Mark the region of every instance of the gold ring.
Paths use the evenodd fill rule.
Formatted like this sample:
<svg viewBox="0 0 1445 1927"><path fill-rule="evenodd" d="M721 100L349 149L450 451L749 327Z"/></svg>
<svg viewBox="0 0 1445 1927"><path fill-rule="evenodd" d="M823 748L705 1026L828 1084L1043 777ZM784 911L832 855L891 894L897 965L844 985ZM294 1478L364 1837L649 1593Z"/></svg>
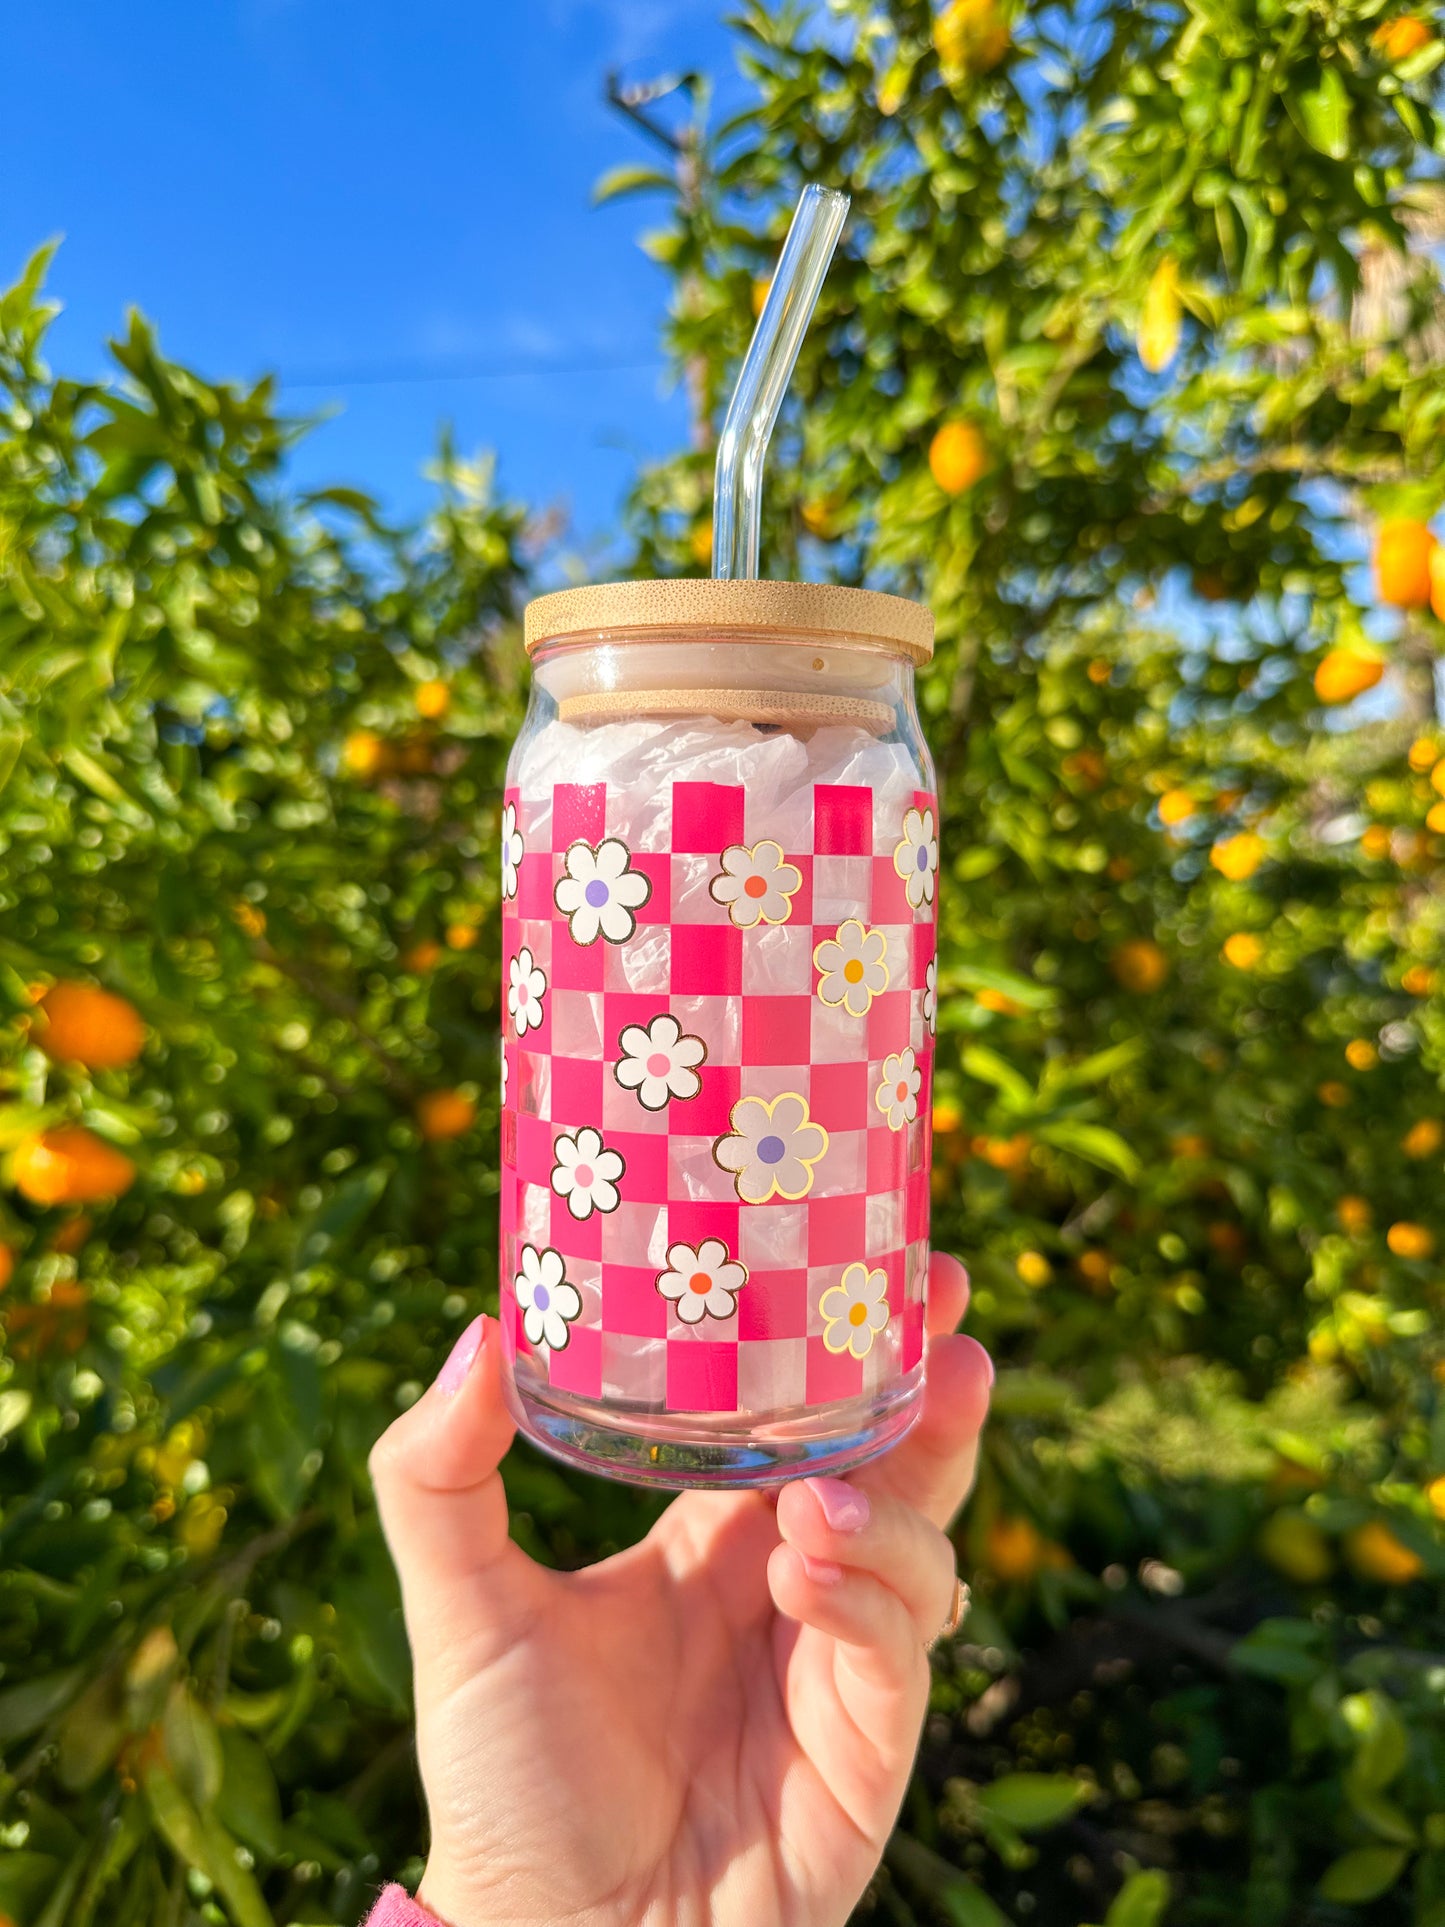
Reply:
<svg viewBox="0 0 1445 1927"><path fill-rule="evenodd" d="M971 1605L970 1587L955 1573L953 1596L950 1611L946 1620L929 1644L929 1651L942 1641L954 1635L963 1624Z"/></svg>

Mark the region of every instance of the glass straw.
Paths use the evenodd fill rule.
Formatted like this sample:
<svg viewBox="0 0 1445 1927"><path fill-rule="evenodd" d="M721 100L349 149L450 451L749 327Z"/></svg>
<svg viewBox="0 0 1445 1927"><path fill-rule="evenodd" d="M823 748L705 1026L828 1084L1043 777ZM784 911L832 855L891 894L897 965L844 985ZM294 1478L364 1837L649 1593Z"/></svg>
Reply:
<svg viewBox="0 0 1445 1927"><path fill-rule="evenodd" d="M732 395L718 445L715 473L712 575L716 580L758 578L762 475L772 430L850 205L849 195L811 183L802 192L761 314Z"/></svg>

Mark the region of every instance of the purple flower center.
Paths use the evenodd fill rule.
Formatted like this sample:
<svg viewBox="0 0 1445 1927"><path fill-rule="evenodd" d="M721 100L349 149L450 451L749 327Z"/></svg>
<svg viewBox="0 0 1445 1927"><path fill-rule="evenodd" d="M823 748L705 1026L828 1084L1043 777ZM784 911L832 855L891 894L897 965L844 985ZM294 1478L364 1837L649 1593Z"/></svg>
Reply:
<svg viewBox="0 0 1445 1927"><path fill-rule="evenodd" d="M534 1308L542 1312L546 1312L550 1304L550 1293L544 1284L538 1283L533 1286L532 1300Z"/></svg>
<svg viewBox="0 0 1445 1927"><path fill-rule="evenodd" d="M783 1159L786 1149L784 1141L779 1135L769 1134L759 1140L757 1146L757 1155L764 1164L775 1165Z"/></svg>
<svg viewBox="0 0 1445 1927"><path fill-rule="evenodd" d="M586 885L584 894L586 902L594 908L601 908L608 902L610 893L607 883L600 879L595 878Z"/></svg>
<svg viewBox="0 0 1445 1927"><path fill-rule="evenodd" d="M916 868L922 872L928 868L928 853L925 845L919 845L916 854Z"/></svg>

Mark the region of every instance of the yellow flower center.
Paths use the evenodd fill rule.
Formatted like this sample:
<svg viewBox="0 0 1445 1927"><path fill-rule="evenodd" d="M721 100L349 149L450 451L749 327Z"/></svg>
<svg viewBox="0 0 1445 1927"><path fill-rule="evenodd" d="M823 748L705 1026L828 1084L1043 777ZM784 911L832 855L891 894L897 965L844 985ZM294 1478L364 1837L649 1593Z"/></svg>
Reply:
<svg viewBox="0 0 1445 1927"><path fill-rule="evenodd" d="M849 1308L848 1321L854 1327L859 1326L865 1322L868 1314L868 1307L863 1302L856 1302Z"/></svg>
<svg viewBox="0 0 1445 1927"><path fill-rule="evenodd" d="M855 984L861 981L864 975L864 966L859 959L854 958L847 961L844 966L842 974L848 983Z"/></svg>

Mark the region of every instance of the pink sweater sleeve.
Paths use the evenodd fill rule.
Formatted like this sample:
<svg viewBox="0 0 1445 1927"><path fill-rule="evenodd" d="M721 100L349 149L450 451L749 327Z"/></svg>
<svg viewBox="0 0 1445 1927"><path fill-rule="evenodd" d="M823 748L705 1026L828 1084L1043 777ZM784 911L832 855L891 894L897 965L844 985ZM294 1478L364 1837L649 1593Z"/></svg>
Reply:
<svg viewBox="0 0 1445 1927"><path fill-rule="evenodd" d="M401 1885L393 1884L384 1888L364 1927L441 1927L435 1916L413 1899Z"/></svg>

